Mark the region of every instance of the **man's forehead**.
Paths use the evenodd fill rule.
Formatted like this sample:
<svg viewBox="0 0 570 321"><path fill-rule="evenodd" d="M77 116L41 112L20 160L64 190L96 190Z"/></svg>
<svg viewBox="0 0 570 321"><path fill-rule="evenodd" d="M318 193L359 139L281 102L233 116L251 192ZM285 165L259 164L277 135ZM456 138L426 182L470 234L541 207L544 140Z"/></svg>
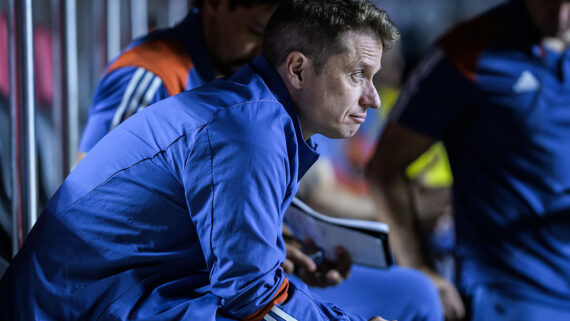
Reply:
<svg viewBox="0 0 570 321"><path fill-rule="evenodd" d="M376 34L371 31L361 31L349 30L340 35L340 42L351 47L353 47L357 45L369 47L370 49L375 48L381 50L382 50L382 41L379 35Z"/></svg>
<svg viewBox="0 0 570 321"><path fill-rule="evenodd" d="M341 42L344 47L344 55L352 58L356 60L370 63L379 60L381 57L383 50L382 42L379 36L369 32L358 32L350 31L341 36Z"/></svg>

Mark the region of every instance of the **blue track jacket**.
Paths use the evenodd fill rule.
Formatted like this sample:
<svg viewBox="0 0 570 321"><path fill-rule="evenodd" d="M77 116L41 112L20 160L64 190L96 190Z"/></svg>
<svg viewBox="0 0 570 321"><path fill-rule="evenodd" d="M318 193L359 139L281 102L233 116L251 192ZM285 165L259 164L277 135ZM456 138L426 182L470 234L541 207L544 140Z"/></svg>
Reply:
<svg viewBox="0 0 570 321"><path fill-rule="evenodd" d="M0 283L0 320L7 320L276 320L364 320L314 298L303 283L289 282L280 265L285 258L285 244L281 236L283 215L298 187L298 181L318 157L310 141L304 141L294 106L280 77L264 57L260 56L229 79L217 80L206 86L168 98L135 114L102 139L73 171L51 200Z"/></svg>

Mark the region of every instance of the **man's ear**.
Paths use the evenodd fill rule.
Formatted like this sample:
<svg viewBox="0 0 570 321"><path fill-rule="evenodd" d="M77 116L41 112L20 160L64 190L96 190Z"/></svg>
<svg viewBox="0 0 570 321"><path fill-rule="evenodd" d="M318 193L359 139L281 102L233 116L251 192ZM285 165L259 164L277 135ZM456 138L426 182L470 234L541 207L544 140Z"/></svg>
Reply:
<svg viewBox="0 0 570 321"><path fill-rule="evenodd" d="M312 68L312 61L302 53L298 51L294 51L289 53L286 59L285 63L285 67L286 77L288 81L291 86L297 89L302 89L305 85L307 72L309 68Z"/></svg>

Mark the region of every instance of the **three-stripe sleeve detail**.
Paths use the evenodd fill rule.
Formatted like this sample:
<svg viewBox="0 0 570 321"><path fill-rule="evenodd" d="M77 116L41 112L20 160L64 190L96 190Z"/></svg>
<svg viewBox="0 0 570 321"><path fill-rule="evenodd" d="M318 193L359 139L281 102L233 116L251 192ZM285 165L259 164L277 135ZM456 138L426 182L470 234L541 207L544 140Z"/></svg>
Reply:
<svg viewBox="0 0 570 321"><path fill-rule="evenodd" d="M120 104L115 113L110 126L110 131L116 127L123 121L141 109L147 106L162 83L161 79L153 73L142 68L137 68L131 79L123 96Z"/></svg>

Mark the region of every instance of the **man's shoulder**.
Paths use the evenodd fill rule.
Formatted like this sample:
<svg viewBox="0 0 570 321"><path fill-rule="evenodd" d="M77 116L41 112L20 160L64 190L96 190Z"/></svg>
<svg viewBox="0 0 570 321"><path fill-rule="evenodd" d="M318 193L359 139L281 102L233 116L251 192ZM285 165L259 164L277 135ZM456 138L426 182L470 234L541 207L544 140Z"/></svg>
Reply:
<svg viewBox="0 0 570 321"><path fill-rule="evenodd" d="M124 67L138 67L146 69L159 77L171 96L185 90L188 74L193 67L194 63L187 52L181 39L178 39L170 34L162 33L159 35L152 35L139 40L120 54L107 69L107 74Z"/></svg>
<svg viewBox="0 0 570 321"><path fill-rule="evenodd" d="M475 79L476 71L479 60L484 52L486 50L499 41L507 34L507 13L509 9L506 5L502 5L484 13L474 18L459 24L453 28L440 38L437 43L451 63L467 78L473 80Z"/></svg>

